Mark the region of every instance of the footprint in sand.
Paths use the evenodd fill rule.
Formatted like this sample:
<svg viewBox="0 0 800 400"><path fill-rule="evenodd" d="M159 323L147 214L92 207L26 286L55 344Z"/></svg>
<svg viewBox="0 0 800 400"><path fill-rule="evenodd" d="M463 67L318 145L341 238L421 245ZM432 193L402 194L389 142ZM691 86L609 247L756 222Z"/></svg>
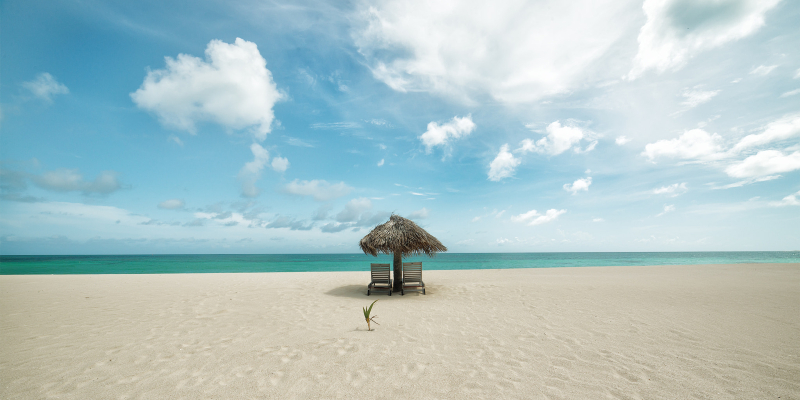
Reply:
<svg viewBox="0 0 800 400"><path fill-rule="evenodd" d="M403 364L402 369L403 373L410 379L415 379L419 377L423 373L426 368L426 365L417 363L413 364Z"/></svg>
<svg viewBox="0 0 800 400"><path fill-rule="evenodd" d="M278 385L284 376L284 372L280 371L276 371L271 373L269 379L270 383L274 386Z"/></svg>

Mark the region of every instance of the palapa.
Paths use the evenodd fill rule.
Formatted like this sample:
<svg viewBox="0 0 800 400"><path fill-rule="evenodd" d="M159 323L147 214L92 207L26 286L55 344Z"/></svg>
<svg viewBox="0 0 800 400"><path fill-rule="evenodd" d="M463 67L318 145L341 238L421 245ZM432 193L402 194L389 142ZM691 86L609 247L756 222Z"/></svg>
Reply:
<svg viewBox="0 0 800 400"><path fill-rule="evenodd" d="M359 245L364 253L376 256L380 253L393 255L394 285L394 291L400 291L401 280L397 279L402 275L402 258L414 255L425 254L432 257L438 252L444 252L448 250L440 241L410 220L393 214L386 223L376 226L371 232L361 239Z"/></svg>

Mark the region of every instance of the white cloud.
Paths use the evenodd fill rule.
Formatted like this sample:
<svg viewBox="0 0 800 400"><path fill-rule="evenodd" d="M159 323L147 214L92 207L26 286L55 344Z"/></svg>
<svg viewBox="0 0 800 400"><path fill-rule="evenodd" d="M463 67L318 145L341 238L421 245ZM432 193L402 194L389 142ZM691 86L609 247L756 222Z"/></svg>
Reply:
<svg viewBox="0 0 800 400"><path fill-rule="evenodd" d="M800 191L796 192L796 193L789 195L785 197L780 201L776 202L770 202L769 205L777 207L788 206L800 206Z"/></svg>
<svg viewBox="0 0 800 400"><path fill-rule="evenodd" d="M712 159L718 157L718 153L722 150L722 137L716 133L710 134L701 129L694 129L684 132L680 137L669 140L660 140L654 143L646 144L645 150L642 154L646 156L652 161L660 157L667 157L687 159Z"/></svg>
<svg viewBox="0 0 800 400"><path fill-rule="evenodd" d="M168 140L173 142L182 147L184 146L184 143L178 136L172 135L168 138Z"/></svg>
<svg viewBox="0 0 800 400"><path fill-rule="evenodd" d="M653 190L653 194L664 194L672 196L670 197L675 197L685 193L689 190L688 189L685 182L679 184L677 183L670 185L657 188Z"/></svg>
<svg viewBox="0 0 800 400"><path fill-rule="evenodd" d="M636 79L646 71L653 69L660 73L681 69L693 57L702 52L742 38L755 33L764 23L764 14L779 2L779 0L704 1L686 0L646 0L643 5L647 20L638 37L639 49L634 61L633 67L627 76L628 79Z"/></svg>
<svg viewBox="0 0 800 400"><path fill-rule="evenodd" d="M238 38L233 45L217 40L210 41L205 51L206 60L180 53L177 58L165 57L166 69L149 71L141 87L130 96L138 107L155 113L163 124L194 133L198 122L211 121L231 130L252 127L254 136L257 140L264 140L269 132L274 118L273 105L284 96L278 91L264 60L255 44Z"/></svg>
<svg viewBox="0 0 800 400"><path fill-rule="evenodd" d="M728 166L725 171L729 176L739 178L748 178L776 174L788 172L800 169L800 150L785 156L781 151L775 150L760 151L755 155L751 156L740 162Z"/></svg>
<svg viewBox="0 0 800 400"><path fill-rule="evenodd" d="M94 181L85 181L77 169L59 169L54 171L50 171L38 176L31 176L31 180L40 187L48 190L64 192L75 191L80 191L86 194L108 194L122 188L117 178L117 173L113 171L103 171L96 177Z"/></svg>
<svg viewBox="0 0 800 400"><path fill-rule="evenodd" d="M593 222L597 223L600 222L602 222L606 221L602 218L593 218L592 221Z"/></svg>
<svg viewBox="0 0 800 400"><path fill-rule="evenodd" d="M384 165L385 161L386 160L382 159L377 163L377 167L378 165L379 167Z"/></svg>
<svg viewBox="0 0 800 400"><path fill-rule="evenodd" d="M592 178L590 177L578 179L571 184L564 184L563 189L567 191L572 193L574 196L577 192L582 191L588 191L590 186L592 182Z"/></svg>
<svg viewBox="0 0 800 400"><path fill-rule="evenodd" d="M560 121L555 121L546 127L547 136L542 138L535 142L530 139L525 139L520 143L520 147L516 151L524 154L528 152L534 152L552 155L558 155L572 148L577 153L592 151L598 142L592 139L594 134L584 129L576 126L570 122L566 125L562 126ZM582 140L592 140L585 149L580 149L579 145Z"/></svg>
<svg viewBox="0 0 800 400"><path fill-rule="evenodd" d="M688 108L692 108L698 105L708 102L720 92L720 90L709 91L693 90L687 90L682 91L682 95L685 99L681 104L688 107Z"/></svg>
<svg viewBox="0 0 800 400"><path fill-rule="evenodd" d="M566 212L563 208L562 210L550 209L544 215L540 214L535 210L532 210L522 214L515 216L511 216L511 221L516 222L523 222L530 226L538 225L553 221Z"/></svg>
<svg viewBox="0 0 800 400"><path fill-rule="evenodd" d="M428 217L429 215L429 210L424 207L422 209L414 211L407 216L411 219L424 219Z"/></svg>
<svg viewBox="0 0 800 400"><path fill-rule="evenodd" d="M313 129L335 129L339 130L344 129L354 129L361 128L361 124L354 122L333 122L331 123L315 123L310 126Z"/></svg>
<svg viewBox="0 0 800 400"><path fill-rule="evenodd" d="M714 190L735 188L754 183L768 181L777 179L781 177L781 175L770 175L772 176L767 176L750 178L740 181L725 185L721 186L716 186L714 185L710 188Z"/></svg>
<svg viewBox="0 0 800 400"><path fill-rule="evenodd" d="M800 67L795 73L795 76L794 74L793 79L800 79Z"/></svg>
<svg viewBox="0 0 800 400"><path fill-rule="evenodd" d="M343 210L337 214L336 219L339 222L354 222L358 220L362 213L366 212L372 208L371 200L367 198L356 198L358 199L353 199L348 202Z"/></svg>
<svg viewBox="0 0 800 400"><path fill-rule="evenodd" d="M325 201L344 196L351 192L352 188L348 186L343 182L332 184L324 180L299 181L296 179L288 184L283 188L287 193L305 196L313 196L316 201Z"/></svg>
<svg viewBox="0 0 800 400"><path fill-rule="evenodd" d="M659 217L671 212L675 211L675 206L673 205L665 205L663 211L655 216L658 217Z"/></svg>
<svg viewBox="0 0 800 400"><path fill-rule="evenodd" d="M457 98L461 101L483 93L504 102L530 102L555 93L564 93L592 79L596 71L605 72L597 61L622 37L633 28L639 12L629 1L602 1L580 0L568 2L553 0L532 2L523 0L508 0L489 2L444 0L433 2L422 0L378 0L364 5L355 17L363 24L352 33L359 51L366 59L375 77L398 91L426 91Z"/></svg>
<svg viewBox="0 0 800 400"><path fill-rule="evenodd" d="M501 147L500 151L496 157L491 163L488 175L488 179L492 181L499 181L505 178L511 177L514 173L516 168L521 162L520 160L515 158L509 151L509 146L505 144Z"/></svg>
<svg viewBox="0 0 800 400"><path fill-rule="evenodd" d="M53 96L60 94L69 94L69 89L64 84L60 83L49 73L40 73L33 81L23 82L22 86L29 90L34 96L48 103L52 102Z"/></svg>
<svg viewBox="0 0 800 400"><path fill-rule="evenodd" d="M429 154L434 146L446 146L451 139L457 139L469 135L476 128L476 124L472 121L471 115L461 118L454 116L451 122L440 125L436 122L430 122L427 126L427 131L418 137L426 147L426 153Z"/></svg>
<svg viewBox="0 0 800 400"><path fill-rule="evenodd" d="M793 114L767 124L762 133L748 135L741 139L729 152L736 154L750 148L767 144L777 141L784 140L800 135L800 114Z"/></svg>
<svg viewBox="0 0 800 400"><path fill-rule="evenodd" d="M185 207L185 203L183 200L179 199L170 199L162 202L158 204L158 208L165 209L175 210L180 209L184 209Z"/></svg>
<svg viewBox="0 0 800 400"><path fill-rule="evenodd" d="M241 184L242 195L248 197L256 197L261 191L255 186L255 182L260 178L262 171L267 164L269 157L269 152L260 145L256 143L252 143L250 147L254 157L254 160L245 164L238 174L238 179L240 180Z"/></svg>
<svg viewBox="0 0 800 400"><path fill-rule="evenodd" d="M777 66L778 65L774 65L768 66L760 65L752 70L750 73L751 74L762 76L765 76L772 72Z"/></svg>
<svg viewBox="0 0 800 400"><path fill-rule="evenodd" d="M284 136L286 139L286 143L293 146L302 147L307 147L312 148L315 146L314 145L308 142L298 138L286 136Z"/></svg>
<svg viewBox="0 0 800 400"><path fill-rule="evenodd" d="M620 146L624 145L632 140L630 139L625 136L620 136L615 139L615 143Z"/></svg>
<svg viewBox="0 0 800 400"><path fill-rule="evenodd" d="M271 165L272 169L277 172L285 172L288 168L290 164L287 158L280 157L276 157L272 159Z"/></svg>
<svg viewBox="0 0 800 400"><path fill-rule="evenodd" d="M786 97L793 96L799 94L800 94L800 88L796 89L791 91L785 92L780 96L781 98Z"/></svg>

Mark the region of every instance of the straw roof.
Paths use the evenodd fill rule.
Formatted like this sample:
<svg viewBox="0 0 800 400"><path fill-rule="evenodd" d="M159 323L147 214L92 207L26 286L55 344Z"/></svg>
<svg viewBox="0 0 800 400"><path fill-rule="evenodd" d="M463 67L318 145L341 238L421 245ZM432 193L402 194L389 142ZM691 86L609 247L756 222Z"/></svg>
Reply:
<svg viewBox="0 0 800 400"><path fill-rule="evenodd" d="M411 255L425 254L432 257L437 252L448 250L440 241L410 220L392 214L389 221L376 227L360 241L359 245L364 253L376 256L380 253L391 255L399 251L403 257Z"/></svg>

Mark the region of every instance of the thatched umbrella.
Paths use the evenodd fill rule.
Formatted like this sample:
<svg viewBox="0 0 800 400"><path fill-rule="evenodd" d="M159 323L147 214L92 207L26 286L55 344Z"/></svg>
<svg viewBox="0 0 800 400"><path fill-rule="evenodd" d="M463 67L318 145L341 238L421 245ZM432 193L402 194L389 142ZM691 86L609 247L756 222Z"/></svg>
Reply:
<svg viewBox="0 0 800 400"><path fill-rule="evenodd" d="M438 252L444 252L448 250L440 241L410 220L393 214L387 223L376 226L371 232L361 239L359 245L364 253L376 256L380 253L393 255L394 283L394 291L400 291L401 282L399 278L402 274L402 258L413 255L424 254L432 257Z"/></svg>

